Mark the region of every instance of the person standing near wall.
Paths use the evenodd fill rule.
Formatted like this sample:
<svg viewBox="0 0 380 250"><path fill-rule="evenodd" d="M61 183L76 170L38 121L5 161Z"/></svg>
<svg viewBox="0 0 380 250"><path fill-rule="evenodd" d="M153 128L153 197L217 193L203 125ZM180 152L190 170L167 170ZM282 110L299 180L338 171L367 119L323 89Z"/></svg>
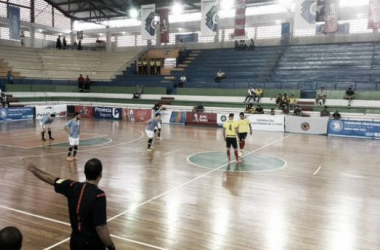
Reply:
<svg viewBox="0 0 380 250"><path fill-rule="evenodd" d="M161 75L161 60L159 59L157 59L155 63L156 67L156 75Z"/></svg>
<svg viewBox="0 0 380 250"><path fill-rule="evenodd" d="M150 75L155 75L156 73L156 71L155 67L156 67L154 59L151 59L150 62Z"/></svg>

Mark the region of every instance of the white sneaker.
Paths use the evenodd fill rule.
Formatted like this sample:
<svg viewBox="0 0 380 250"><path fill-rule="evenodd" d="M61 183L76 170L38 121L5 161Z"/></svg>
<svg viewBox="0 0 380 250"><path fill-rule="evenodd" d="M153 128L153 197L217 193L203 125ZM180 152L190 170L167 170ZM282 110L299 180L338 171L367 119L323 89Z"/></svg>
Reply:
<svg viewBox="0 0 380 250"><path fill-rule="evenodd" d="M163 140L163 138L161 137L157 137L158 140Z"/></svg>

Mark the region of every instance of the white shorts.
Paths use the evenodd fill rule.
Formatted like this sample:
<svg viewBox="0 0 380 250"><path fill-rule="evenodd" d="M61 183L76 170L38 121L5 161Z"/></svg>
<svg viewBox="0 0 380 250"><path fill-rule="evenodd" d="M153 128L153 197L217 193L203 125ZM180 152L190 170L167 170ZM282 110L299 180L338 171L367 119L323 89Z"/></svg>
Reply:
<svg viewBox="0 0 380 250"><path fill-rule="evenodd" d="M154 137L154 131L146 130L146 134L149 139L155 138Z"/></svg>
<svg viewBox="0 0 380 250"><path fill-rule="evenodd" d="M162 128L162 126L160 122L159 122L155 128L157 130Z"/></svg>
<svg viewBox="0 0 380 250"><path fill-rule="evenodd" d="M78 146L79 144L79 138L73 138L69 137L69 142L70 146Z"/></svg>
<svg viewBox="0 0 380 250"><path fill-rule="evenodd" d="M41 128L44 132L44 130L49 129L51 128L51 124L50 123L46 124L43 124L41 121L40 124Z"/></svg>

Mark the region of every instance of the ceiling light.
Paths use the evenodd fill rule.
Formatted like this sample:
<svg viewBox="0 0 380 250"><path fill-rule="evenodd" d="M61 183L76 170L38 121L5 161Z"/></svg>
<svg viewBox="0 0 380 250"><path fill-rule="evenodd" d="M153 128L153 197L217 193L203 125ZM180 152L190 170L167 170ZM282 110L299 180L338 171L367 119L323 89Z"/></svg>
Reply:
<svg viewBox="0 0 380 250"><path fill-rule="evenodd" d="M221 9L226 10L228 10L234 8L234 1L230 0L222 0L221 3Z"/></svg>
<svg viewBox="0 0 380 250"><path fill-rule="evenodd" d="M137 19L139 14L137 10L135 9L130 9L129 12L129 16L134 19Z"/></svg>
<svg viewBox="0 0 380 250"><path fill-rule="evenodd" d="M172 10L173 14L177 15L182 13L183 11L183 6L179 3L174 3L173 8L172 6Z"/></svg>

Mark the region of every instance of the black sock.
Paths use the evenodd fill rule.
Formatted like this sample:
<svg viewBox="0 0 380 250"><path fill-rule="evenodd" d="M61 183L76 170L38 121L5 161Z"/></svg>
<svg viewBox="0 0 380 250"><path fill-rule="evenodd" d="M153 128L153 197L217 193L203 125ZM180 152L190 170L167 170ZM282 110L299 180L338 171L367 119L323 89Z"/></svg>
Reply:
<svg viewBox="0 0 380 250"><path fill-rule="evenodd" d="M70 157L73 149L72 147L69 147L68 157Z"/></svg>
<svg viewBox="0 0 380 250"><path fill-rule="evenodd" d="M158 137L161 137L161 129L158 129Z"/></svg>
<svg viewBox="0 0 380 250"><path fill-rule="evenodd" d="M78 147L79 146L74 146L74 151L73 156L75 157L77 153Z"/></svg>
<svg viewBox="0 0 380 250"><path fill-rule="evenodd" d="M52 138L52 132L50 131L48 131L49 138Z"/></svg>
<svg viewBox="0 0 380 250"><path fill-rule="evenodd" d="M148 142L148 149L150 149L152 144L153 139L149 139Z"/></svg>
<svg viewBox="0 0 380 250"><path fill-rule="evenodd" d="M42 138L43 140L45 136L45 132L42 132L41 134Z"/></svg>

